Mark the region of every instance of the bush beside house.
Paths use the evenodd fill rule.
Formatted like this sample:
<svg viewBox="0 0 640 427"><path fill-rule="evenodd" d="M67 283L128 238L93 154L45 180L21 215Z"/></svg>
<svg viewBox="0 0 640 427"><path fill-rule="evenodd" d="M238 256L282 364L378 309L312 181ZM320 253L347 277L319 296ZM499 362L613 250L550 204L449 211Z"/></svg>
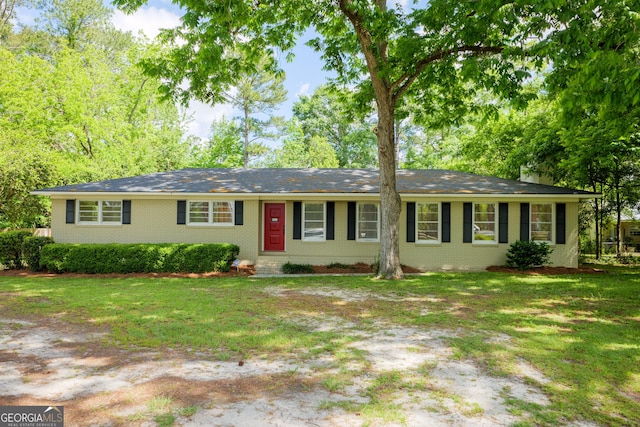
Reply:
<svg viewBox="0 0 640 427"><path fill-rule="evenodd" d="M526 270L536 266L541 266L549 263L551 254L553 251L548 244L543 242L537 243L533 241L524 241L518 240L511 244L507 253L507 266L517 268L520 270Z"/></svg>
<svg viewBox="0 0 640 427"><path fill-rule="evenodd" d="M212 244L58 244L48 245L42 248L40 264L46 270L59 273L69 272L78 273L140 273L163 272L184 272L201 273L215 271L228 271L239 252L239 246L231 244L216 243Z"/></svg>

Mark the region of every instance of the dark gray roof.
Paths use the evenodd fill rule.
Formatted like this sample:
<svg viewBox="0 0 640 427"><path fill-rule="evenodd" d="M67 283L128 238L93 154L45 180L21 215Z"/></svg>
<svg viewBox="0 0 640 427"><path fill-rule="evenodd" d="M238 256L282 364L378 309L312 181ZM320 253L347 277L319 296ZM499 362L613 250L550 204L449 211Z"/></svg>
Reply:
<svg viewBox="0 0 640 427"><path fill-rule="evenodd" d="M375 194L379 192L379 171L372 169L185 169L181 170L82 184L69 185L43 189L36 192L42 194L71 193L147 193L152 194L175 193L200 193L204 194L231 193L283 194L288 193L324 193ZM477 175L469 173L443 170L397 170L397 186L400 193L407 194L470 194L575 195L594 196L594 193L564 188Z"/></svg>

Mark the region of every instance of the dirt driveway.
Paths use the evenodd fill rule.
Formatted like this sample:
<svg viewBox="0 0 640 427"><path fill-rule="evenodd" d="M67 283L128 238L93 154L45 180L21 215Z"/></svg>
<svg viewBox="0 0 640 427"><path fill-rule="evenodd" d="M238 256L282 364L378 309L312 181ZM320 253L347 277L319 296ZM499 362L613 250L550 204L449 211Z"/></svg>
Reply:
<svg viewBox="0 0 640 427"><path fill-rule="evenodd" d="M284 360L259 359L226 361L211 360L210 355L188 352L121 349L105 346L102 341L108 332L50 320L3 318L0 312L0 405L64 405L66 426L173 425L196 426L350 426L373 425L444 426L502 426L517 423L521 419L509 411L506 400L512 398L541 405L549 405L545 395L532 384L544 384L548 379L523 362L519 366L519 374L511 377L490 377L471 361L455 359L446 343L447 331L408 328L376 323L365 330L355 330L353 325L343 318L299 319L300 325L311 330L345 330L359 338L349 344L363 355L362 363L366 368L354 366L348 381L342 387L333 387L329 378L340 378L335 362L326 356ZM360 413L352 409L370 400L368 391L374 382L384 375L401 377L404 386L391 391L391 400L380 413ZM372 298L357 291L340 291L345 299ZM271 287L266 292L286 298L287 289ZM307 291L317 296L331 291L315 288ZM493 338L508 343L509 336L497 336Z"/></svg>

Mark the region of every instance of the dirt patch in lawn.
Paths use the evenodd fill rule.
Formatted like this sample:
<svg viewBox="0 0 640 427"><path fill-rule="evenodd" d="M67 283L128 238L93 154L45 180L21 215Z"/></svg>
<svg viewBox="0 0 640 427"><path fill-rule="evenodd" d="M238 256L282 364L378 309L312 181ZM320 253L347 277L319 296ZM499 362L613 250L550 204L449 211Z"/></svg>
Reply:
<svg viewBox="0 0 640 427"><path fill-rule="evenodd" d="M523 362L515 375L495 377L487 374L480 363L456 357L447 340L458 336L459 332L441 329L399 326L372 317L364 326L359 311L389 302L400 304L423 296L380 294L363 289L349 290L328 286L291 290L285 287L270 286L260 289L266 295L282 298L283 305L292 297L291 308L282 319L311 333L333 331L348 339L334 345L337 351L324 351L317 354L308 351L287 356L258 355L242 360L216 360L212 352L191 352L167 349L118 348L108 344L109 328L74 326L51 318L4 318L0 307L0 405L64 405L66 426L102 425L117 426L139 426L160 425L163 420L173 420L174 425L193 426L291 426L432 425L437 426L460 425L504 426L525 420L526 415L512 412L508 402L514 399L545 407L551 403L538 386L547 381L542 373ZM319 308L312 314L296 310L298 301L305 307ZM503 334L495 339L507 346L510 338ZM328 303L336 306L335 310L319 309Z"/></svg>

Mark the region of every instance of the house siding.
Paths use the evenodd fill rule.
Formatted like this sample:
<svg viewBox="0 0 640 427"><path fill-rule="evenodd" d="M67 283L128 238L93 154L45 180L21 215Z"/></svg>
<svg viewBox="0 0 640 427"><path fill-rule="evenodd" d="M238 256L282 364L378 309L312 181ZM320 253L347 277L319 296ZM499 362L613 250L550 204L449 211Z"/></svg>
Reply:
<svg viewBox="0 0 640 427"><path fill-rule="evenodd" d="M348 201L335 201L334 230L334 240L318 241L293 240L293 226L292 222L293 216L293 202L287 202L287 218L288 222L286 234L286 252L281 255L293 263L308 263L316 265L326 265L334 262L349 263L362 262L372 264L379 251L379 242L359 242L355 240L348 240ZM377 199L371 199L374 203Z"/></svg>
<svg viewBox="0 0 640 427"><path fill-rule="evenodd" d="M463 202L454 200L451 204L451 243L427 244L400 242L400 255L402 263L425 271L434 270L472 271L483 270L492 265L504 265L509 245L520 238L520 203L512 202L508 203L508 243L484 244L463 243ZM559 266L578 267L578 203L566 203L566 244L552 244L551 264ZM401 222L400 231L401 235L406 234L406 223Z"/></svg>
<svg viewBox="0 0 640 427"><path fill-rule="evenodd" d="M224 226L193 226L177 224L177 199L131 199L131 225L79 225L66 223L66 200L52 199L52 236L57 243L216 243L220 242L236 244L240 247L239 258L253 263L257 259L258 251L256 236L260 235L257 219L260 214L260 203L256 200L244 201L243 207L244 225ZM229 200L219 198L209 200ZM199 197L200 201L207 198Z"/></svg>
<svg viewBox="0 0 640 427"><path fill-rule="evenodd" d="M324 265L334 262L348 263L363 262L372 264L378 255L380 246L379 242L361 242L348 239L349 200L326 200L319 196L303 200L329 202L335 202L334 231L334 240L315 242L294 239L294 201L284 198L269 201L286 203L285 252L273 253L262 251L264 235L263 218L263 204L268 200L246 199L243 204L243 226L191 226L177 224L177 199L131 199L131 225L79 225L66 223L66 199L52 199L52 235L58 243L158 243L175 242L198 243L227 242L240 246L240 259L255 263L260 255L278 255L290 262ZM403 200L399 234L401 238L400 255L403 264L423 270L441 270L464 271L482 270L491 265L504 265L509 244L520 238L520 203L526 200L509 201L505 198L493 200L470 198L466 200L457 199L409 197ZM463 243L463 204L479 200L498 203L508 203L508 243L484 244ZM450 242L431 244L407 242L406 202L426 201L450 202ZM566 244L553 244L552 265L578 267L578 202L563 201L566 205ZM369 196L358 200L378 201L375 197ZM220 196L209 200L229 200ZM203 196L199 200L210 198Z"/></svg>

